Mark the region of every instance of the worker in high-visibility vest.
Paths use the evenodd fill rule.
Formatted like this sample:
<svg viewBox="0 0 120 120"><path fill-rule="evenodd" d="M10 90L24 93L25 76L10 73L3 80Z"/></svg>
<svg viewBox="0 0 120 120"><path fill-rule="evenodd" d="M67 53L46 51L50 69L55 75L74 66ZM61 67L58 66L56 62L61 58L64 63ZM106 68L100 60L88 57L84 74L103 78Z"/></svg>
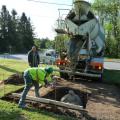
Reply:
<svg viewBox="0 0 120 120"><path fill-rule="evenodd" d="M50 81L52 80L50 76L50 75L53 71L53 68L51 67L46 67L45 69L34 67L32 68L28 68L28 69L24 71L24 76L23 76L24 78L25 86L21 97L19 101L19 106L20 108L24 108L25 106L25 102L26 96L28 92L33 85L35 86L35 95L36 97L40 97L39 92L39 84L44 85L46 86L49 82Z"/></svg>

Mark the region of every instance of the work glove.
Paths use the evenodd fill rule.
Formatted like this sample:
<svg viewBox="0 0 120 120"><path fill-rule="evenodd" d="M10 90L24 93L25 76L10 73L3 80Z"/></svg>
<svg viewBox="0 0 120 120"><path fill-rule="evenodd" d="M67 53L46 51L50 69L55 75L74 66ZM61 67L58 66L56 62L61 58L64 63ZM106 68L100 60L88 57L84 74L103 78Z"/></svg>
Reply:
<svg viewBox="0 0 120 120"><path fill-rule="evenodd" d="M61 80L60 77L56 76L52 76L52 80L54 81L59 80Z"/></svg>

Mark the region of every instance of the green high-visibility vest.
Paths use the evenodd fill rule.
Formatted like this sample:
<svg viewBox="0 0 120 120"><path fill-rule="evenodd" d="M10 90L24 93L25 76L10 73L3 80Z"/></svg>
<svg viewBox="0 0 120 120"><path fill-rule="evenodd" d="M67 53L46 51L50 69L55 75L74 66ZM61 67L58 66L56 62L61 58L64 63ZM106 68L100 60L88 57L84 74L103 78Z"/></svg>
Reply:
<svg viewBox="0 0 120 120"><path fill-rule="evenodd" d="M32 79L38 81L40 84L44 85L45 84L44 82L45 76L47 79L47 80L51 81L51 80L50 76L46 76L46 74L47 74L45 70L40 68L32 67L34 68L28 68L27 70L32 78Z"/></svg>

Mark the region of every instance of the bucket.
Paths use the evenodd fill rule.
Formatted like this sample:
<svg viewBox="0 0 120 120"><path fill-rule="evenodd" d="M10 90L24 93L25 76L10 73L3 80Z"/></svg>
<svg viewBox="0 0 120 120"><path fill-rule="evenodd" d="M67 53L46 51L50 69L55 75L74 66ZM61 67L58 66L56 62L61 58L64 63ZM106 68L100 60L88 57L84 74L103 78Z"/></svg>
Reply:
<svg viewBox="0 0 120 120"><path fill-rule="evenodd" d="M87 2L82 0L75 0L74 3L74 8L77 15L80 15L78 14L83 15L87 15L91 7L90 3Z"/></svg>

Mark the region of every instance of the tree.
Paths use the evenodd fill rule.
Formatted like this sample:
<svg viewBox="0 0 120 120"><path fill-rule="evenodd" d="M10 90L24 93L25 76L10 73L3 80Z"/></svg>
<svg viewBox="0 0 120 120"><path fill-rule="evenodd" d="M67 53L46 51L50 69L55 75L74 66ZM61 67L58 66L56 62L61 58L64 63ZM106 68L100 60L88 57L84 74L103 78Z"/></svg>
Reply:
<svg viewBox="0 0 120 120"><path fill-rule="evenodd" d="M54 49L54 42L53 41L48 39L49 40L47 40L45 45L47 49Z"/></svg>
<svg viewBox="0 0 120 120"><path fill-rule="evenodd" d="M10 14L5 5L3 5L0 13L0 46L1 44L0 51L1 53L6 52L10 52L10 49L12 49L12 52L27 52L30 48L31 50L31 47L34 43L33 38L34 40L33 26L31 24L30 18L26 18L28 17L24 14L26 13L22 13L22 16L21 17L17 16L17 12L13 9Z"/></svg>
<svg viewBox="0 0 120 120"><path fill-rule="evenodd" d="M58 51L60 53L64 50L68 49L67 48L66 43L69 39L70 38L66 35L57 35L55 38L55 47L56 51Z"/></svg>
<svg viewBox="0 0 120 120"><path fill-rule="evenodd" d="M19 38L18 39L20 42L19 43L21 47L20 50L21 48L21 52L27 52L30 48L31 50L31 45L32 47L34 43L33 38L33 31L32 26L30 22L30 18L26 18L28 17L24 14L26 13L22 13L22 15L18 24L18 34Z"/></svg>
<svg viewBox="0 0 120 120"><path fill-rule="evenodd" d="M46 49L46 43L48 39L49 38L42 38L41 41L40 48L42 49Z"/></svg>
<svg viewBox="0 0 120 120"><path fill-rule="evenodd" d="M0 50L2 52L7 52L8 50L9 43L8 32L8 21L10 16L8 11L5 5L3 5L2 8L0 16L0 30L1 28L0 35L1 40L0 45L1 45Z"/></svg>
<svg viewBox="0 0 120 120"><path fill-rule="evenodd" d="M113 48L114 48L114 56L113 54L110 56L120 57L120 27L119 23L120 15L119 16L120 8L120 1L118 0L110 0L112 1L106 0L95 0L94 4L93 5L94 12L95 10L98 16L99 15L100 20L104 27L105 27L106 35L106 47L107 45L106 50L108 51L112 51ZM112 26L110 30L109 28L110 27L106 27L106 23L107 25L108 26ZM110 46L114 45L116 46L114 47L110 47ZM112 44L115 43L117 44ZM114 43L113 41L114 39ZM110 42L111 40L111 44Z"/></svg>
<svg viewBox="0 0 120 120"><path fill-rule="evenodd" d="M37 50L41 50L40 45L41 47L41 40L36 38L35 37L34 42L35 46L39 49Z"/></svg>
<svg viewBox="0 0 120 120"><path fill-rule="evenodd" d="M46 49L54 49L55 48L54 45L54 40L49 40L48 38L36 39L38 38L34 39L34 43L37 47L39 50Z"/></svg>
<svg viewBox="0 0 120 120"><path fill-rule="evenodd" d="M17 17L16 19L17 12L13 9L11 13L12 13L11 17L9 14L8 27L8 31L9 43L9 47L11 47L12 51L12 52L16 51L16 50L18 46L17 43L18 45L17 38L18 40L17 31Z"/></svg>

